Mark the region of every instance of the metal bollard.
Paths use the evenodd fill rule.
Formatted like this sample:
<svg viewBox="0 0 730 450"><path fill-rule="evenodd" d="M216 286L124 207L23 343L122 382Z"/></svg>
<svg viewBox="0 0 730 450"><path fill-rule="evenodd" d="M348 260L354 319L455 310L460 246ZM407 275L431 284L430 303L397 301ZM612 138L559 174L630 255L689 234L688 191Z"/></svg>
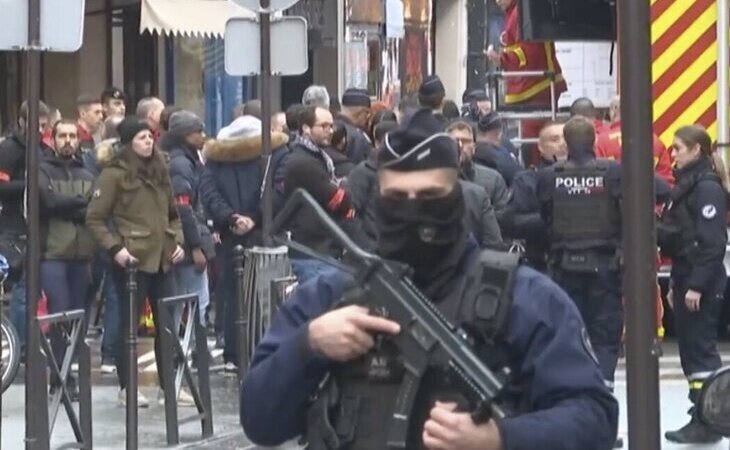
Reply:
<svg viewBox="0 0 730 450"><path fill-rule="evenodd" d="M129 261L127 267L127 292L128 296L127 300L129 307L128 311L127 346L127 373L126 396L126 450L137 450L138 446L138 409L137 397L138 389L137 344L137 325L138 321L137 304L137 292L138 288L137 279L137 271L136 262Z"/></svg>
<svg viewBox="0 0 730 450"><path fill-rule="evenodd" d="M238 381L240 386L248 362L247 327L248 323L247 312L247 306L245 303L244 267L245 251L243 246L238 245L234 247L234 264L236 307L237 308L236 319L238 367Z"/></svg>

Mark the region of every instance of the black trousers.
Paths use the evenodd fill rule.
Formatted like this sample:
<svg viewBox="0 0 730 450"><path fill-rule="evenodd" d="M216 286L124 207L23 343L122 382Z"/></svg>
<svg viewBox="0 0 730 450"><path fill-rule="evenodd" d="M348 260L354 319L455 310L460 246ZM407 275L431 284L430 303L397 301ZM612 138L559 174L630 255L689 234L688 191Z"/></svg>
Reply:
<svg viewBox="0 0 730 450"><path fill-rule="evenodd" d="M174 293L173 286L174 280L172 274L162 272L154 273L138 272L137 279L137 293L136 297L137 315L139 319L145 299L149 299L153 314L155 330L154 346L156 366L161 368L161 343L159 337L160 328L157 311L157 301ZM127 291L127 277L126 270L113 263L112 274L115 286L117 288L121 304L121 310L122 332L116 356L116 362L117 372L120 388L125 389L127 382L127 343L126 336L128 328L128 322L130 303ZM158 369L158 379L162 388L161 380Z"/></svg>
<svg viewBox="0 0 730 450"><path fill-rule="evenodd" d="M554 272L554 279L557 284L566 291L578 308L584 322L592 345L601 368L604 379L608 387L612 388L618 357L621 338L623 330L623 309L621 287L621 278L618 271L607 268L603 268L594 273L565 271L561 269Z"/></svg>
<svg viewBox="0 0 730 450"><path fill-rule="evenodd" d="M686 277L678 276L673 276L673 310L675 330L678 342L681 365L689 384L689 397L692 402L696 402L705 379L722 365L717 346L719 322L724 299L724 292L726 279L723 267L712 281L712 285L703 290L698 312L691 312L687 308L684 298L688 289Z"/></svg>

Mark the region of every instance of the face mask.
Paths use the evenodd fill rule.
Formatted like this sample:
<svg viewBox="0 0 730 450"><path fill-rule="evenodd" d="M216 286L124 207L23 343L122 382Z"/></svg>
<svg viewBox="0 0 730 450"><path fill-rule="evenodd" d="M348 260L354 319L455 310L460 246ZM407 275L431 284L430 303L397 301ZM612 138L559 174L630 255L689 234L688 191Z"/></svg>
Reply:
<svg viewBox="0 0 730 450"><path fill-rule="evenodd" d="M416 278L425 278L430 271L440 266L444 258L459 239L463 237L463 219L465 212L464 200L459 183L452 192L445 197L432 199L396 199L379 196L376 201L376 209L379 236L378 253L385 258L406 263L414 269Z"/></svg>

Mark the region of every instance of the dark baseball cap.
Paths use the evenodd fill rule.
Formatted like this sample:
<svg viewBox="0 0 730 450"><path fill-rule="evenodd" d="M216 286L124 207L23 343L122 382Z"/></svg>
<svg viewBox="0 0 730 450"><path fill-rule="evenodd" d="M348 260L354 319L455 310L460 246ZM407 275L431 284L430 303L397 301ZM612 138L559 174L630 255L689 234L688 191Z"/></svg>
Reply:
<svg viewBox="0 0 730 450"><path fill-rule="evenodd" d="M101 97L101 102L104 103L111 99L116 99L126 101L126 96L122 90L118 88L114 87L108 87L102 92Z"/></svg>

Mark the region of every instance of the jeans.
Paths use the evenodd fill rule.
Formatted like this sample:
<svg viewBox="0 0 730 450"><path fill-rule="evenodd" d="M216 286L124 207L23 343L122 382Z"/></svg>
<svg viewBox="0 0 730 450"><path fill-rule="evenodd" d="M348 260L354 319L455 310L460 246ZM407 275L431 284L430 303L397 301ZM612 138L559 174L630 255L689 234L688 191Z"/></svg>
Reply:
<svg viewBox="0 0 730 450"><path fill-rule="evenodd" d="M179 264L174 267L176 295L197 294L199 303L199 315L201 324L206 325L206 313L210 300L208 285L208 280L207 271L198 272L193 264Z"/></svg>
<svg viewBox="0 0 730 450"><path fill-rule="evenodd" d="M120 299L111 268L112 261L106 253L99 253L95 261L94 269L104 274L102 289L102 295L104 299L104 307L103 330L101 349L102 361L114 360L117 350L120 345L121 333L121 308Z"/></svg>
<svg viewBox="0 0 730 450"><path fill-rule="evenodd" d="M154 273L138 272L137 279L137 292L135 300L137 307L137 318L135 322L135 332L140 312L144 303L145 299L149 299L152 310L156 332L154 340L155 359L158 368L161 368L161 343L159 337L160 326L157 311L157 303L159 299L169 296L174 291L171 285L172 277L162 272ZM122 317L122 329L125 335L129 327L128 323L130 302L127 290L127 275L125 269L114 264L111 271L120 300ZM127 364L126 339L120 339L116 355L116 365L120 388L125 390L127 382ZM161 370L158 369L158 379L162 388L160 374Z"/></svg>
<svg viewBox="0 0 730 450"><path fill-rule="evenodd" d="M25 275L23 275L19 281L13 286L11 293L10 318L18 333L21 347L21 353L23 353L26 345L26 315L27 309L26 300L27 296Z"/></svg>
<svg viewBox="0 0 730 450"><path fill-rule="evenodd" d="M47 298L49 314L64 312L80 309L85 309L87 296L90 285L90 270L88 261L54 260L41 261L40 270L40 277L41 287ZM60 367L66 348L65 340L62 331L59 327L68 325L66 324L56 324L51 327L51 342L55 358Z"/></svg>

